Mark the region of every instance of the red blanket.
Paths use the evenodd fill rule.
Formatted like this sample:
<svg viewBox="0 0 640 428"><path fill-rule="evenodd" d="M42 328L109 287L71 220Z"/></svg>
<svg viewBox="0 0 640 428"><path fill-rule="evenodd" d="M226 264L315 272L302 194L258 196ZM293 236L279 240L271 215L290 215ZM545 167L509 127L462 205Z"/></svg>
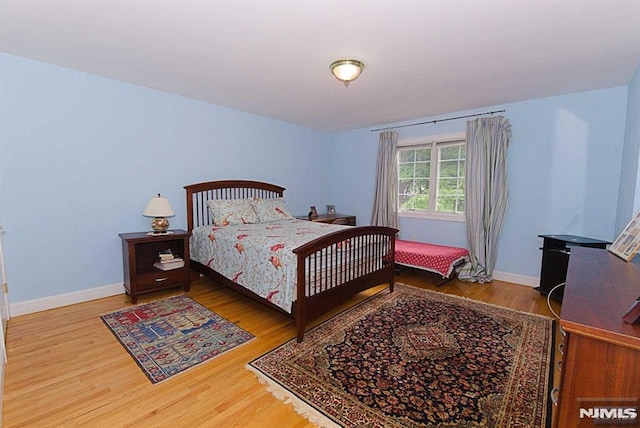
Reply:
<svg viewBox="0 0 640 428"><path fill-rule="evenodd" d="M427 270L432 272L439 273L444 278L449 277L455 265L460 261L469 255L468 250L462 248L438 245L411 241L396 240L395 245L395 262L400 264Z"/></svg>

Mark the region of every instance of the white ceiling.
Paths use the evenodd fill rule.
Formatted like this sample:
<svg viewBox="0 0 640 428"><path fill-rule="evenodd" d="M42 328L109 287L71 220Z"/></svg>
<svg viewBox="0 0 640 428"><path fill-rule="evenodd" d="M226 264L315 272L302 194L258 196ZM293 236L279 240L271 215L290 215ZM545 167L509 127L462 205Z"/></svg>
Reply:
<svg viewBox="0 0 640 428"><path fill-rule="evenodd" d="M342 131L542 97L628 84L640 60L640 0L211 0L0 0L0 51L116 79L325 131ZM347 88L329 73L329 63L344 56L360 59L367 65L362 75Z"/></svg>

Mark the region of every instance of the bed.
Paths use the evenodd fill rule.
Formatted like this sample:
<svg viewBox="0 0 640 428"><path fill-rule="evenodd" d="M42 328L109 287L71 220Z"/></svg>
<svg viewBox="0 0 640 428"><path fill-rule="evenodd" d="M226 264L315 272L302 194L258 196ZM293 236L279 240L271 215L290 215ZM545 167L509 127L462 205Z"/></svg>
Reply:
<svg viewBox="0 0 640 428"><path fill-rule="evenodd" d="M377 226L364 226L356 227L319 223L293 218L284 204L284 188L273 184L248 180L223 180L199 183L185 186L187 205L187 226L192 235L190 242L191 267L216 281L292 317L296 323L297 342L302 342L306 325L319 316L346 301L360 292L377 285L387 284L393 292L396 229ZM246 208L249 203L253 209Z"/></svg>

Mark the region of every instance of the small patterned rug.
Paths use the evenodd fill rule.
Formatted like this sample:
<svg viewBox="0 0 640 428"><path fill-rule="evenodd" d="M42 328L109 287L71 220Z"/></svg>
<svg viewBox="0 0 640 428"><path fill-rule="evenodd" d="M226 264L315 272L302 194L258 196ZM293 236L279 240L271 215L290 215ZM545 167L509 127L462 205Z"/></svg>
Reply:
<svg viewBox="0 0 640 428"><path fill-rule="evenodd" d="M396 283L395 292L383 291L323 323L305 334L304 342L299 344L294 339L251 362L248 366L276 397L292 404L299 413L320 426L377 427L542 427L551 422L549 391L552 385L554 323L552 319Z"/></svg>
<svg viewBox="0 0 640 428"><path fill-rule="evenodd" d="M157 383L185 370L219 355L224 352L248 341L254 336L186 296L180 295L124 309L100 316L103 321L138 364L153 383Z"/></svg>

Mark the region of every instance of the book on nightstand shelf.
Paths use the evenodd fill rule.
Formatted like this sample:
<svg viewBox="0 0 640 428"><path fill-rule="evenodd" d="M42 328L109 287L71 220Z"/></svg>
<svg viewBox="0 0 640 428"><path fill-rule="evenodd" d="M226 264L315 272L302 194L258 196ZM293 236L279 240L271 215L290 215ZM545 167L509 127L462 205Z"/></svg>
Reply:
<svg viewBox="0 0 640 428"><path fill-rule="evenodd" d="M158 253L158 260L154 263L154 267L163 270L168 270L180 268L184 267L185 264L183 259L181 257L173 255L170 249L162 251Z"/></svg>
<svg viewBox="0 0 640 428"><path fill-rule="evenodd" d="M160 251L158 254L158 260L163 261L167 260L171 260L175 257L172 252L171 249L165 249L167 250Z"/></svg>

